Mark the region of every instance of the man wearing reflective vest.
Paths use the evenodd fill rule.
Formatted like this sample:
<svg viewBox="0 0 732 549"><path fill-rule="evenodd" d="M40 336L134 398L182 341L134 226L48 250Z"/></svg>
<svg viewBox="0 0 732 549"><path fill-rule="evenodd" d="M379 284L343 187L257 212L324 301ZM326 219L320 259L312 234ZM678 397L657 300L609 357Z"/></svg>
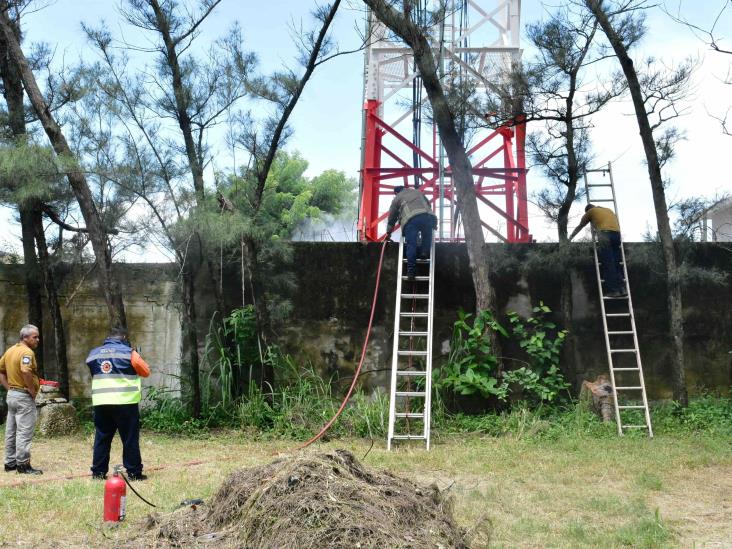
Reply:
<svg viewBox="0 0 732 549"><path fill-rule="evenodd" d="M92 470L93 478L104 479L108 470L111 444L115 434L118 430L123 446L123 464L130 480L143 480L147 477L142 473L143 467L139 445L139 403L141 399L141 377L149 377L150 368L137 351L133 350L129 344L126 330L119 328L113 328L103 345L92 350L85 361L92 376L92 400L95 430Z"/></svg>

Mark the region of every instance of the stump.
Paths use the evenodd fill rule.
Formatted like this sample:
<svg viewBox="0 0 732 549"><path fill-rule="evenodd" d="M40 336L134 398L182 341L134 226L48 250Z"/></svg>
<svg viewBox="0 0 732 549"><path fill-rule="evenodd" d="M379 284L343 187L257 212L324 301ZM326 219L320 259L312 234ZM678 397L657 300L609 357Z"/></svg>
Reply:
<svg viewBox="0 0 732 549"><path fill-rule="evenodd" d="M602 374L597 377L595 381L583 381L580 393L580 400L587 403L588 407L601 418L603 422L609 422L613 421L613 412L614 406L612 386L607 375Z"/></svg>
<svg viewBox="0 0 732 549"><path fill-rule="evenodd" d="M39 430L42 435L47 436L60 436L73 433L78 427L78 419L75 407L64 398L56 387L42 385L36 399L36 403L39 408Z"/></svg>

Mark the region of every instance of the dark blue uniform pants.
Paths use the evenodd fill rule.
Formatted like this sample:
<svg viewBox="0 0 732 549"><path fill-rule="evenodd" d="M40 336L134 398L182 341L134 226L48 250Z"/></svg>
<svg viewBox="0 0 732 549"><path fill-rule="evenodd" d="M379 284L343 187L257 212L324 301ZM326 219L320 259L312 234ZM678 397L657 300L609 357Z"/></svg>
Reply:
<svg viewBox="0 0 732 549"><path fill-rule="evenodd" d="M611 293L611 292L624 291L623 278L623 269L621 264L622 258L620 233L615 231L598 231L598 254L600 265L601 276L605 281L606 292Z"/></svg>
<svg viewBox="0 0 732 549"><path fill-rule="evenodd" d="M419 255L422 257L428 257L431 249L432 234L434 226L434 218L432 214L428 213L423 213L415 216L408 221L403 229L406 243L407 272L414 273L418 251L417 247L418 235L421 234L421 244L419 248Z"/></svg>
<svg viewBox="0 0 732 549"><path fill-rule="evenodd" d="M116 431L118 431L123 445L123 463L128 475L140 475L143 468L139 444L139 411L138 404L131 404L127 405L101 405L93 407L95 430L95 435L93 455L92 474L104 475L108 472L111 444Z"/></svg>

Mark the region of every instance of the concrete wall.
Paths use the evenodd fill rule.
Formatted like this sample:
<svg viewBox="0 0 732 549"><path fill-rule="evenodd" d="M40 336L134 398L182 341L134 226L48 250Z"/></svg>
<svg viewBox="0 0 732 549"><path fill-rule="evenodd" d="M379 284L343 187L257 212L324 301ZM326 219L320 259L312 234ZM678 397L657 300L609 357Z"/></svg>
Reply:
<svg viewBox="0 0 732 549"><path fill-rule="evenodd" d="M116 272L121 284L133 346L139 346L146 360L154 366L152 375L143 381L143 385L164 386L179 390L181 335L179 308L175 279L177 272L171 265L140 264L136 265L119 265ZM73 398L90 397L90 380L85 361L88 351L102 343L108 329L107 310L93 273L84 278L78 273L66 273L60 294L60 299L66 331L71 393ZM0 348L1 352L18 341L18 330L28 321L22 265L0 265ZM57 370L53 355L53 333L49 318L44 318L44 348L47 379L58 379Z"/></svg>
<svg viewBox="0 0 732 549"><path fill-rule="evenodd" d="M353 243L295 243L292 262L280 268L291 273L294 283L285 296L293 310L276 328L279 341L288 352L318 368L326 376L350 377L359 357L370 309L380 245ZM528 314L539 299L558 311L563 271L569 272L573 283L573 331L576 341L577 382L607 370L606 358L591 249L588 245L573 245L570 257L560 256L555 245L490 245L500 310ZM732 254L713 244L696 244L681 251L690 268L686 270L684 289L687 373L690 390L729 390L732 381L732 280L722 283L708 272L732 273ZM179 388L181 341L177 270L171 265L118 265L134 345L140 345L155 374L144 383ZM651 398L663 398L671 396L666 313L666 294L658 251L653 243L628 245L628 260L642 356ZM103 341L106 328L106 310L92 275L79 285L78 276L68 275L61 290L62 304L75 294L65 309L73 396L88 396L89 382L84 360L89 349ZM438 365L446 353L457 309L472 309L474 296L464 245L440 243L437 248L434 360ZM371 340L364 369L363 383L370 387L387 385L391 354L397 246L391 243L387 250ZM22 266L0 265L0 348L16 342L18 328L26 321ZM204 343L213 306L212 291L203 272L198 278L200 342ZM239 274L235 265L225 272L224 288L229 306L239 305ZM49 379L53 377L52 338L46 335L45 345Z"/></svg>

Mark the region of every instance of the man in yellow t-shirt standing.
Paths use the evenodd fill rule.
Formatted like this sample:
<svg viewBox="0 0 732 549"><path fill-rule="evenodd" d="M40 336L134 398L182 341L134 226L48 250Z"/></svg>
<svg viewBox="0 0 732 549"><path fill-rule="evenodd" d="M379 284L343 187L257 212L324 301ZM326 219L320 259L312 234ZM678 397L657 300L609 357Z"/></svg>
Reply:
<svg viewBox="0 0 732 549"><path fill-rule="evenodd" d="M41 475L42 471L31 466L30 459L31 444L37 420L37 410L35 400L40 384L34 351L39 345L39 331L36 326L27 324L20 331L20 341L8 349L0 359L0 382L7 391L6 403L8 409L5 434L5 457L4 468L6 472L16 471L20 474Z"/></svg>
<svg viewBox="0 0 732 549"><path fill-rule="evenodd" d="M597 249L601 275L605 282L606 296L611 297L626 297L627 293L623 282L624 276L621 264L622 258L620 230L618 219L614 212L610 209L588 204L580 223L570 236L568 240L572 240L577 233L590 223L597 234Z"/></svg>

